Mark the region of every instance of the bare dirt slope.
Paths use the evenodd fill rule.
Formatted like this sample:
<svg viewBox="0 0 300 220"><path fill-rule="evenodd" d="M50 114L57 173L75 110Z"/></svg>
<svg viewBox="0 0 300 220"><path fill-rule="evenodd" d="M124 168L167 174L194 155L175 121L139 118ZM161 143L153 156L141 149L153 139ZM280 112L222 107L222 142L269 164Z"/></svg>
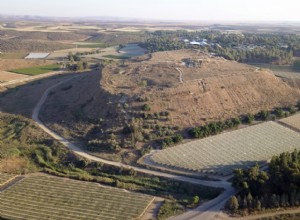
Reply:
<svg viewBox="0 0 300 220"><path fill-rule="evenodd" d="M50 94L42 108L40 116L43 122L63 136L81 142L81 147L86 147L98 156L108 159L130 163L137 160L142 152L148 145L157 146L155 141L182 131L186 128L207 123L211 121L223 120L249 113L256 113L262 110L269 110L275 107L295 104L300 98L300 90L292 87L266 70L260 71L254 67L210 56L201 52L188 50L168 52L161 52L127 61L116 62L108 65L101 72L97 71L84 74L80 77L58 87ZM123 130L128 124L135 131L131 134ZM141 108L146 104L152 109L146 111ZM92 139L98 147L89 144Z"/></svg>
<svg viewBox="0 0 300 220"><path fill-rule="evenodd" d="M216 57L211 57L203 52L187 50L153 53L150 58L146 55L138 61L124 61L106 66L100 75L97 71L83 78L75 80L69 84L70 88L58 88L56 94L50 97L43 112L46 118L58 122L64 119L66 121L70 120L77 114L83 113L90 118L101 118L120 122L124 119L134 117L137 113L141 113L141 106L146 102L151 108L150 113L170 111L169 120L164 123L186 127L203 124L209 121L221 120L249 113L256 113L262 110L267 110L279 106L294 104L300 99L300 90L289 86L281 79L276 77L270 72L266 70L258 70L254 67ZM140 97L147 97L148 101L142 103L136 100ZM125 109L119 106L125 104L129 107ZM182 77L183 84L179 78Z"/></svg>
<svg viewBox="0 0 300 220"><path fill-rule="evenodd" d="M202 124L206 121L224 119L248 113L254 113L264 109L270 109L277 106L295 104L300 97L299 90L292 88L267 70L260 71L253 67L235 62L229 61L222 58L216 58L200 52L183 50L185 51L163 52L153 54L151 59L143 62L127 62L113 66L109 66L104 69L103 79L101 83L104 89L113 94L118 94L123 93L129 96L147 96L149 99L149 104L153 112L170 111L170 115L171 123L184 126L191 126ZM147 81L147 87L139 86L143 81ZM137 103L132 103L132 107L137 107Z"/></svg>

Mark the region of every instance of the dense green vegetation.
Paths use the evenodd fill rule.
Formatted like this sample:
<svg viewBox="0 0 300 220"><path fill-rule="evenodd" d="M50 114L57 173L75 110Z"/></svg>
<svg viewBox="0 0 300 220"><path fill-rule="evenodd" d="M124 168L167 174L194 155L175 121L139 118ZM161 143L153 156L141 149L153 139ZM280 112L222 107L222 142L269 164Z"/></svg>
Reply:
<svg viewBox="0 0 300 220"><path fill-rule="evenodd" d="M300 39L297 35L289 34L254 34L250 33L236 34L231 34L214 31L188 32L186 31L156 31L150 35L144 43L140 44L150 52L173 50L188 48L199 48L199 46L192 45L184 43L182 39L196 40L200 41L205 38L209 44L200 47L205 51L211 52L230 60L235 60L240 62L253 63L259 63L288 64L293 64L293 56L298 55L300 50Z"/></svg>
<svg viewBox="0 0 300 220"><path fill-rule="evenodd" d="M169 37L164 37L159 36L148 39L147 39L145 43L139 44L143 47L146 48L148 52L152 53L153 52L164 51L173 50L177 50L185 48L186 46L183 42L178 39L175 39L175 40Z"/></svg>
<svg viewBox="0 0 300 220"><path fill-rule="evenodd" d="M125 56L111 55L105 55L102 57L113 59L122 59L120 60L125 59L129 59L130 57Z"/></svg>
<svg viewBox="0 0 300 220"><path fill-rule="evenodd" d="M295 150L291 153L287 152L273 157L269 165L268 173L260 170L258 165L245 170L239 169L234 170L234 177L232 182L233 186L242 191L239 194L231 198L228 204L228 208L234 213L249 213L266 209L292 207L300 206L300 174L299 170L300 166L300 150Z"/></svg>
<svg viewBox="0 0 300 220"><path fill-rule="evenodd" d="M193 128L190 130L189 131L189 135L193 138L201 138L217 134L221 132L226 129L237 127L241 123L240 119L236 118L232 118L234 119L230 119L224 122L218 121L220 122L216 122L210 123L207 125L202 126Z"/></svg>
<svg viewBox="0 0 300 220"><path fill-rule="evenodd" d="M288 106L283 108L281 107L277 107L270 111L264 110L261 111L254 115L249 113L245 115L243 115L237 118L233 118L225 121L212 122L206 125L205 125L198 127L191 128L188 132L191 138L202 138L206 137L220 133L225 130L238 127L241 123L246 124L252 124L254 120L261 121L280 119L284 117L288 117L289 115L293 114L298 110L300 109L300 102L293 106Z"/></svg>
<svg viewBox="0 0 300 220"><path fill-rule="evenodd" d="M60 65L56 64L51 64L53 65L42 66L38 66L27 68L18 69L12 70L10 71L12 72L20 74L31 75L37 75L46 73L54 71L59 71L60 67Z"/></svg>

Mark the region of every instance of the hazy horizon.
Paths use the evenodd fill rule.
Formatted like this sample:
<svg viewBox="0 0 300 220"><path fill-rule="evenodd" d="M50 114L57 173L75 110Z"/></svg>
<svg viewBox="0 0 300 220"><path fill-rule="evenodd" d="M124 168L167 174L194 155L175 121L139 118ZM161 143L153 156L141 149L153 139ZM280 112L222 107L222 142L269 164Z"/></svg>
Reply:
<svg viewBox="0 0 300 220"><path fill-rule="evenodd" d="M137 0L103 0L99 1L95 0L85 0L84 2L79 0L53 0L49 1L29 0L25 1L17 0L3 1L0 10L0 14L9 15L28 15L37 16L60 17L112 17L138 19L171 20L182 21L243 21L254 22L259 21L276 22L280 21L285 22L300 22L300 13L297 12L300 7L300 2L293 0L280 1L276 0L273 1L269 0L262 1L254 0L245 2L236 0L221 1L221 0L202 1L192 0L181 1L177 0L170 1L162 0L155 0L144 2Z"/></svg>

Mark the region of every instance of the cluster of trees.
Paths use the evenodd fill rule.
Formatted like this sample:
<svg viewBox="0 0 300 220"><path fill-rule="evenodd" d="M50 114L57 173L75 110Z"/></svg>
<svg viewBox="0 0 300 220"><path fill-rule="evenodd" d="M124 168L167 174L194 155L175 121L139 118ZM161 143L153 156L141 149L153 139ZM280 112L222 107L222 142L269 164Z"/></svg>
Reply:
<svg viewBox="0 0 300 220"><path fill-rule="evenodd" d="M93 152L106 151L117 151L121 149L121 147L119 142L117 139L116 135L112 134L101 134L100 137L92 140L88 141L88 150Z"/></svg>
<svg viewBox="0 0 300 220"><path fill-rule="evenodd" d="M280 65L293 63L293 56L300 55L300 40L299 36L292 34L262 34L244 33L242 34L224 33L217 31L202 31L198 32L176 31L157 31L152 33L148 33L148 38L144 43L140 44L150 52L182 49L185 48L193 48L194 46L183 43L183 39L196 40L205 39L212 43L217 43L222 46L210 45L203 49L217 54L227 59L241 62L254 63L271 63ZM246 49L247 46L253 46L253 49Z"/></svg>
<svg viewBox="0 0 300 220"><path fill-rule="evenodd" d="M287 152L273 157L270 163L268 172L260 171L259 166L257 165L246 170L238 169L234 170L234 177L232 183L234 187L240 190L240 193L236 196L234 196L229 200L227 208L233 213L246 214L250 212L259 211L263 209L285 207L300 206L300 150L295 150L291 153Z"/></svg>
<svg viewBox="0 0 300 220"><path fill-rule="evenodd" d="M255 120L260 121L275 120L277 118L283 118L295 113L297 109L300 110L300 101L296 104L296 108L293 106L288 106L284 108L278 107L275 108L271 111L263 110L254 115L249 113L245 115L243 115L238 118L234 118L224 121L213 122L203 126L197 127L195 127L189 130L189 135L193 138L202 138L217 134L227 129L238 127L237 126L242 123L245 124L253 124L251 123Z"/></svg>
<svg viewBox="0 0 300 220"><path fill-rule="evenodd" d="M220 56L224 57L225 59L234 60L239 62L248 63L269 63L281 65L290 64L294 63L293 62L293 54L292 50L286 50L274 47L258 47L251 50L249 50L234 48L227 47L223 48L217 47L212 47L208 49L210 50L208 51L213 52Z"/></svg>
<svg viewBox="0 0 300 220"><path fill-rule="evenodd" d="M155 37L148 39L143 43L140 45L145 48L146 48L149 53L161 51L164 51L177 50L185 48L185 44L181 41L178 39L174 39L167 37Z"/></svg>
<svg viewBox="0 0 300 220"><path fill-rule="evenodd" d="M66 69L72 71L79 71L84 70L88 68L88 63L86 62L81 62L81 59L78 53L74 54L70 52L67 57L67 58L69 61L70 62L66 64Z"/></svg>
<svg viewBox="0 0 300 220"><path fill-rule="evenodd" d="M171 146L178 143L182 142L183 138L184 137L180 134L178 134L174 135L175 136L165 138L162 142L162 147L163 149L167 147L167 146Z"/></svg>
<svg viewBox="0 0 300 220"><path fill-rule="evenodd" d="M231 128L237 127L241 122L239 118L232 118L234 119L230 119L223 122L221 121L217 122L213 122L207 125L202 126L193 128L188 132L191 137L194 138L201 138L217 134L221 132L226 129Z"/></svg>

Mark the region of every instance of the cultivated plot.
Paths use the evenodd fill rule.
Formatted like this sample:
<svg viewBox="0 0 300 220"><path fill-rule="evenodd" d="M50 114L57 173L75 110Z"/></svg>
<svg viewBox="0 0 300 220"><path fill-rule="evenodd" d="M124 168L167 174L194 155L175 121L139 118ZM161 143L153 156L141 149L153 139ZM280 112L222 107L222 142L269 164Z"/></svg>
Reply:
<svg viewBox="0 0 300 220"><path fill-rule="evenodd" d="M296 148L300 149L300 134L290 129L273 122L268 122L257 125L218 135L187 143L160 151L150 156L150 163L160 166L165 166L177 169L182 169L197 172L211 173L221 175L228 175L236 168L242 168L253 165L257 162L259 163L268 160L274 155L280 154L285 151L291 151Z"/></svg>
<svg viewBox="0 0 300 220"><path fill-rule="evenodd" d="M300 113L298 114L296 114L292 116L282 119L279 121L291 127L299 130L300 132Z"/></svg>
<svg viewBox="0 0 300 220"><path fill-rule="evenodd" d="M14 178L15 178L15 175L3 173L0 173L0 186L1 186L8 182Z"/></svg>
<svg viewBox="0 0 300 220"><path fill-rule="evenodd" d="M11 70L11 72L20 74L31 75L37 75L60 70L60 65L56 64L51 64L53 65L42 66L38 66L27 68Z"/></svg>
<svg viewBox="0 0 300 220"><path fill-rule="evenodd" d="M102 187L97 184L78 181L42 175L36 175L27 177L1 193L0 196L0 218L11 219L84 219L89 219L93 220L98 219L104 220L117 219L136 219L140 217L148 206L153 201L153 197L145 195L127 192L118 189Z"/></svg>

